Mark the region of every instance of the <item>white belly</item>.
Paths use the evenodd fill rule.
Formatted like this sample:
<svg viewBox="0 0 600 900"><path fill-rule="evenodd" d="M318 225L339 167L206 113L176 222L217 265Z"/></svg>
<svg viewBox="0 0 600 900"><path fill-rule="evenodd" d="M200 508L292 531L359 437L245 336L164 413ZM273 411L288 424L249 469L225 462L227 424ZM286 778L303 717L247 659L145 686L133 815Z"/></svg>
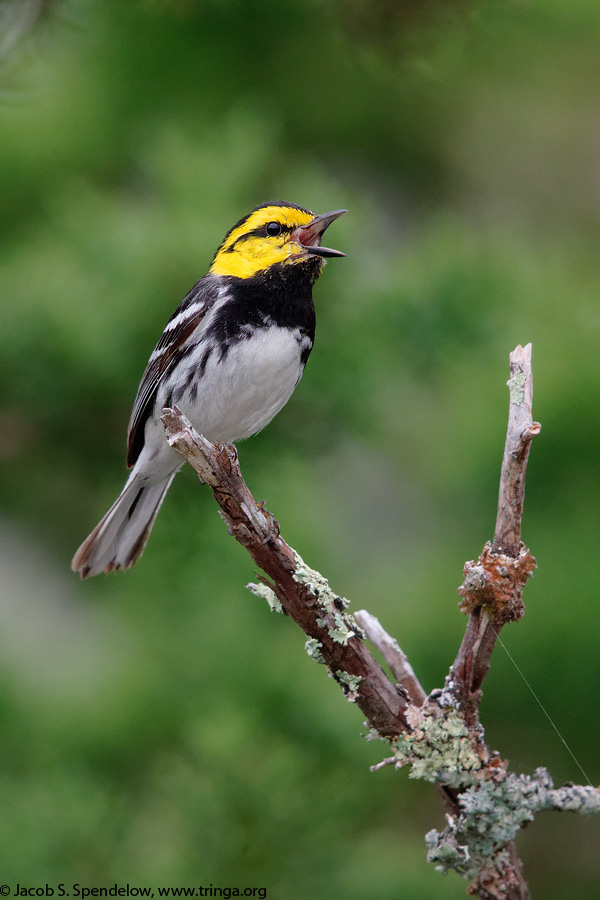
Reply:
<svg viewBox="0 0 600 900"><path fill-rule="evenodd" d="M272 325L256 331L251 337L233 343L221 361L216 350L210 355L203 374L196 379L197 391L187 390L177 403L198 431L211 441L232 443L250 436L265 427L289 399L302 374L301 353L310 345L309 339L287 329ZM199 348L198 359L203 351Z"/></svg>

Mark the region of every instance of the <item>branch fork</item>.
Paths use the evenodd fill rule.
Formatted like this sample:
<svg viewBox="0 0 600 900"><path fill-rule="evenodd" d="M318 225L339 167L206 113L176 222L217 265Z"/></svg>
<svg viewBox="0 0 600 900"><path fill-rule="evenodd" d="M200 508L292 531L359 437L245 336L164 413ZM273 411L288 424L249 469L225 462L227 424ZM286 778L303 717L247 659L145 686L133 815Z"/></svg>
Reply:
<svg viewBox="0 0 600 900"><path fill-rule="evenodd" d="M448 806L447 826L441 834L433 830L427 835L428 857L443 872L453 869L471 881L468 892L484 900L527 900L529 895L513 840L519 828L541 808L575 809L581 812L600 812L600 795L593 788L577 787L554 790L545 770L539 769L532 778L512 774L503 760L486 746L478 714L481 689L500 629L523 616L522 590L537 563L520 539L527 463L532 440L542 427L532 419L533 384L530 343L510 353L510 402L494 539L486 544L478 560L465 563L460 609L469 616L464 636L443 688L427 696L402 649L373 616L361 609L354 618L348 611L348 601L334 593L324 577L310 568L281 537L278 524L262 503L257 504L241 476L235 448L214 445L197 433L178 407L163 410L162 418L169 444L182 454L212 491L229 532L244 546L265 576L248 588L268 601L271 608L291 616L307 635L306 649L312 659L325 665L348 699L358 705L370 725L369 737L383 738L394 753L373 768L410 765L410 777L421 777L437 784ZM382 654L393 677L389 677L365 645L367 637Z"/></svg>

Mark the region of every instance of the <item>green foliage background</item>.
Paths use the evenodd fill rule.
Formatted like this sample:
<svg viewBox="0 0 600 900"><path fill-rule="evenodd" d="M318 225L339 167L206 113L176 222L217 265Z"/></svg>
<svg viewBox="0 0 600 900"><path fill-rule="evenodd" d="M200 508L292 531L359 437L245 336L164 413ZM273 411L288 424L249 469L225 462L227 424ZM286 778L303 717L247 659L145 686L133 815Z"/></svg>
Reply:
<svg viewBox="0 0 600 900"><path fill-rule="evenodd" d="M357 608L366 607L398 638L427 689L441 685L465 625L456 605L462 566L492 534L507 407L508 352L518 343L534 342L535 416L544 424L530 459L524 535L540 566L526 593L527 617L502 636L594 784L599 782L599 596L600 178L600 9L588 0L422 4L344 0L333 2L81 0L46 5L38 23L10 45L23 4L2 0L0 76L0 566L0 880L12 886L50 883L263 886L270 898L368 900L462 898L466 884L425 866L423 833L444 823L436 791L391 770L369 773L387 748L362 739L362 718L303 651L302 634L243 589L254 574L250 560L228 537L209 495L186 470L175 481L141 563L130 572L81 584L68 570L72 552L114 499L124 480L124 434L138 379L171 311L201 274L228 226L260 201L281 196L320 211L346 206L351 212L332 227L332 242L349 256L331 264L315 289L319 329L314 353L295 397L267 430L239 447L244 477L282 523L283 536ZM486 685L483 712L488 740L521 772L546 764L558 782L584 779L500 647ZM518 838L534 896L549 899L598 895L600 822L544 816Z"/></svg>

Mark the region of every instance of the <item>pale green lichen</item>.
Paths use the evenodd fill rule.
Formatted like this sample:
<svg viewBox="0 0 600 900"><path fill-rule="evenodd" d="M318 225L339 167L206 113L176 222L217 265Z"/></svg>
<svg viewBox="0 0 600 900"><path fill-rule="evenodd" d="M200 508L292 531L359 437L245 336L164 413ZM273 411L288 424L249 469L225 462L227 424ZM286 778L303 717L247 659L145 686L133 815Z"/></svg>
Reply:
<svg viewBox="0 0 600 900"><path fill-rule="evenodd" d="M421 710L416 710L411 719L411 731L402 733L393 743L394 751L400 765L411 765L410 778L421 778L431 782L457 787L473 783L481 766L481 761L475 750L466 725L458 713L450 708L446 708L438 714L428 714Z"/></svg>
<svg viewBox="0 0 600 900"><path fill-rule="evenodd" d="M498 772L497 780L487 780L470 786L459 796L460 816L448 818L449 825L440 833L433 829L426 836L429 861L435 863L438 870L444 873L452 869L470 879L475 878L483 867L493 865L497 870L502 868L506 854L505 845L515 837L520 828L541 810L571 810L586 815L600 813L600 795L596 789L590 786L569 785L555 790L549 773L543 768L538 768L532 776Z"/></svg>
<svg viewBox="0 0 600 900"><path fill-rule="evenodd" d="M330 626L326 618L319 618L316 623L319 627L326 628L332 640L346 647L349 640L356 635L356 631L351 627L356 624L351 616L347 615L345 616L335 611L333 615L334 624Z"/></svg>
<svg viewBox="0 0 600 900"><path fill-rule="evenodd" d="M295 570L293 577L295 581L306 586L316 598L323 613L317 620L317 625L327 629L332 640L345 646L352 637L357 636L366 640L365 634L351 614L344 612L349 606L348 600L334 593L325 577L308 566L296 552L295 554Z"/></svg>
<svg viewBox="0 0 600 900"><path fill-rule="evenodd" d="M439 833L434 828L425 835L425 841L428 848L428 852L427 857L428 861L437 863L436 869L444 874L451 869L458 871L468 863L470 856L468 847L460 845L452 841L442 839Z"/></svg>
<svg viewBox="0 0 600 900"><path fill-rule="evenodd" d="M298 553L294 551L295 563L295 571L292 578L297 582L306 584L316 595L332 593L327 579L317 571L309 567L303 560Z"/></svg>
<svg viewBox="0 0 600 900"><path fill-rule="evenodd" d="M362 677L357 675L353 675L341 670L335 672L335 679L346 688L346 696L350 701L355 702L357 697L359 685L362 680Z"/></svg>
<svg viewBox="0 0 600 900"><path fill-rule="evenodd" d="M249 583L245 586L256 596L267 601L271 610L282 614L283 610L281 603L272 589L268 585L262 584Z"/></svg>
<svg viewBox="0 0 600 900"><path fill-rule="evenodd" d="M322 643L314 638L310 638L305 643L305 649L310 658L314 660L315 662L323 664L324 660L323 656L321 652Z"/></svg>
<svg viewBox="0 0 600 900"><path fill-rule="evenodd" d="M333 640L341 645L345 646L351 638L355 636L356 632L350 627L349 617L345 617L338 612L334 613L335 626L329 629L329 633Z"/></svg>
<svg viewBox="0 0 600 900"><path fill-rule="evenodd" d="M315 595L323 608L332 611L348 608L349 604L348 600L339 596L332 591L326 578L319 572L309 567L294 550L295 560L295 571L292 576L296 582L305 584L308 589Z"/></svg>
<svg viewBox="0 0 600 900"><path fill-rule="evenodd" d="M509 388L510 401L512 404L521 405L524 399L524 388L527 378L527 374L522 371L517 371L509 380L507 384Z"/></svg>

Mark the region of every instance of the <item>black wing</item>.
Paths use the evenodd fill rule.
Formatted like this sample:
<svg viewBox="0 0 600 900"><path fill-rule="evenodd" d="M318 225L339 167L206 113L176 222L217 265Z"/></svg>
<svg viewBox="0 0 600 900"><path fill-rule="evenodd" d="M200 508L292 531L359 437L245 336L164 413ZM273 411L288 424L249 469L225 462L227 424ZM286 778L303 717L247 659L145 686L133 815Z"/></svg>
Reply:
<svg viewBox="0 0 600 900"><path fill-rule="evenodd" d="M146 422L152 410L158 386L166 371L174 365L209 309L213 306L219 294L219 283L214 277L204 276L190 291L168 321L164 331L151 356L140 383L128 427L127 452L127 465L130 469L135 464L144 445L144 430Z"/></svg>

